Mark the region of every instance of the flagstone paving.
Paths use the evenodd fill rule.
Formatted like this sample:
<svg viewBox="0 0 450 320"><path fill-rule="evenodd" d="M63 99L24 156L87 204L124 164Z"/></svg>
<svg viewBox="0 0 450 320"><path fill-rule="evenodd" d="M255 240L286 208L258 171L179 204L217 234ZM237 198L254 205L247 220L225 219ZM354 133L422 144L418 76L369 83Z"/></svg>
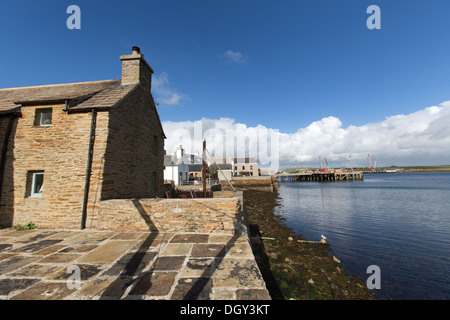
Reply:
<svg viewBox="0 0 450 320"><path fill-rule="evenodd" d="M129 232L109 232L93 230L24 230L0 229L0 299L9 300L56 300L69 299L73 300L96 299L135 299L194 300L205 299L228 300L242 299L249 300L263 300L270 299L269 295L254 257L246 234L232 236L216 234Z"/></svg>

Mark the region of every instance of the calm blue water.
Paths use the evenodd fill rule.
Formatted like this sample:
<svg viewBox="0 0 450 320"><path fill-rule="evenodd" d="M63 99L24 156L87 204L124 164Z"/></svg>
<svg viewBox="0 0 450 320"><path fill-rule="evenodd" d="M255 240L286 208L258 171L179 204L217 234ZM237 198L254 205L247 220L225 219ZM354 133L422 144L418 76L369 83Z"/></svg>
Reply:
<svg viewBox="0 0 450 320"><path fill-rule="evenodd" d="M275 212L286 218L286 224L309 240L319 240L322 234L326 236L333 253L350 273L360 276L365 281L371 274L367 273L367 266L378 265L381 271L381 289L374 291L378 299L450 299L450 173L395 173L393 174L366 174L363 181L333 182L304 182L280 183L280 205Z"/></svg>

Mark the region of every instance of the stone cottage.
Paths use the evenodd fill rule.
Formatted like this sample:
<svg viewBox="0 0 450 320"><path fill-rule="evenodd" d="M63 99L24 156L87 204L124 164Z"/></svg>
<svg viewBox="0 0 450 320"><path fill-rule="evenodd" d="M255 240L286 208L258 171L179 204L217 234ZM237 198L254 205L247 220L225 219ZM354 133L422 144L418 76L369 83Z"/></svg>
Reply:
<svg viewBox="0 0 450 320"><path fill-rule="evenodd" d="M33 222L39 227L62 228L86 228L93 223L91 214L101 201L110 199L151 198L163 195L163 181L164 133L151 92L152 69L145 60L138 47L133 47L133 54L121 56L122 66L122 79L4 89L0 89L0 146L2 150L0 162L0 226L4 227Z"/></svg>

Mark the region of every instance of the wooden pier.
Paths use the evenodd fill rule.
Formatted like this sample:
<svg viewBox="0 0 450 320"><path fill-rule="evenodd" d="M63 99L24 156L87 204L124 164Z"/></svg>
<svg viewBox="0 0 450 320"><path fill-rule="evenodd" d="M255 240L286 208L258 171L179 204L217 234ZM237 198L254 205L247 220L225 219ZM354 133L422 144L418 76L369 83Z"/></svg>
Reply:
<svg viewBox="0 0 450 320"><path fill-rule="evenodd" d="M294 182L299 181L304 182L309 181L322 182L341 181L360 180L364 180L363 172L359 171L340 171L324 172L314 171L316 172L296 173L283 173L272 175L277 178L279 182Z"/></svg>

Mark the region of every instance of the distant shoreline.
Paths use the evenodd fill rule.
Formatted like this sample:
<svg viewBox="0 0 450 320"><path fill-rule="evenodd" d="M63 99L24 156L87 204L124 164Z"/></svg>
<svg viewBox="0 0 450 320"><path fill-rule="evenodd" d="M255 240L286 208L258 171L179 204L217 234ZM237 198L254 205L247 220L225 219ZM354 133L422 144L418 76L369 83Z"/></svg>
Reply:
<svg viewBox="0 0 450 320"><path fill-rule="evenodd" d="M420 169L416 170L408 170L402 171L407 173L424 172L450 172L450 169L439 169L441 170L433 169Z"/></svg>
<svg viewBox="0 0 450 320"><path fill-rule="evenodd" d="M400 170L392 173L398 173L403 172L407 173L422 172L450 172L450 165L439 165L435 166L401 166L381 167L374 170ZM296 168L283 168L278 171L298 171L313 170L317 170L320 168L310 167L298 167ZM368 167L353 167L352 170L355 171L362 171L367 172L373 170ZM346 167L345 167L347 169L351 169Z"/></svg>
<svg viewBox="0 0 450 320"><path fill-rule="evenodd" d="M413 170L405 170L394 172L385 172L388 173L419 173L430 172L428 173L450 172L450 169L439 169L441 170L435 169L415 169ZM369 172L368 174L370 174Z"/></svg>

